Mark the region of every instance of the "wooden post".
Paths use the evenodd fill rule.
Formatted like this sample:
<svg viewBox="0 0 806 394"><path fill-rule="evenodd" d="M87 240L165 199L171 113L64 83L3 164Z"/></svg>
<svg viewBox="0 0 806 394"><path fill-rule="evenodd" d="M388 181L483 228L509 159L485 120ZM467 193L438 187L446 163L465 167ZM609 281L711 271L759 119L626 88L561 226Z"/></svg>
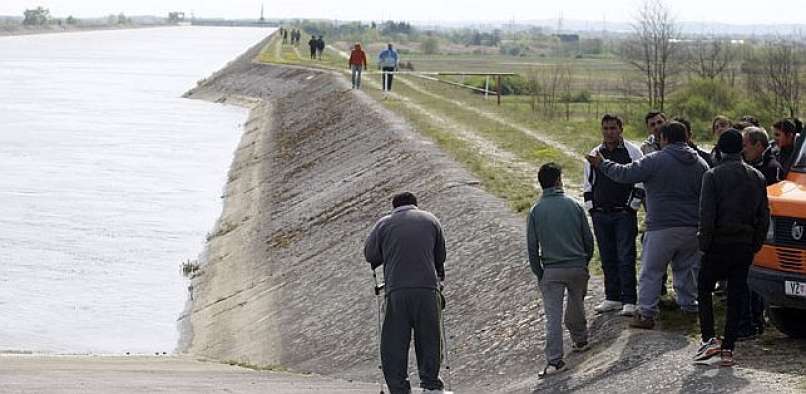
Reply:
<svg viewBox="0 0 806 394"><path fill-rule="evenodd" d="M485 96L484 94L485 101L488 97L490 80L490 76L488 75L486 76L485 87Z"/></svg>
<svg viewBox="0 0 806 394"><path fill-rule="evenodd" d="M497 78L496 89L497 87L497 103L500 107L501 103L501 75L498 75Z"/></svg>

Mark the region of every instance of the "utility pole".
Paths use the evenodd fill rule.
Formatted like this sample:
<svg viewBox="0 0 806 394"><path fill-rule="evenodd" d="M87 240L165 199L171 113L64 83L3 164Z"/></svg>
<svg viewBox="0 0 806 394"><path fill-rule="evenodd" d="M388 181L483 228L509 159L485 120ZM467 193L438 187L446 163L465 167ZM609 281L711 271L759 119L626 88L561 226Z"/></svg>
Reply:
<svg viewBox="0 0 806 394"><path fill-rule="evenodd" d="M265 4L261 3L260 20L259 18L260 23L265 23L264 12L264 5Z"/></svg>

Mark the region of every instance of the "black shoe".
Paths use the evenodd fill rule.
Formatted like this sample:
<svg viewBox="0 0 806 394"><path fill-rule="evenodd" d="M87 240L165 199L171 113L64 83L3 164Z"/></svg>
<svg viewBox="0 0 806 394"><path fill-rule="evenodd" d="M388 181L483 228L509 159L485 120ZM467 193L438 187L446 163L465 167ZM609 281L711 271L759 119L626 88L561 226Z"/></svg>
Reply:
<svg viewBox="0 0 806 394"><path fill-rule="evenodd" d="M566 369L566 364L563 360L559 360L552 363L548 363L542 372L538 373L538 378L543 379L547 377L561 372Z"/></svg>

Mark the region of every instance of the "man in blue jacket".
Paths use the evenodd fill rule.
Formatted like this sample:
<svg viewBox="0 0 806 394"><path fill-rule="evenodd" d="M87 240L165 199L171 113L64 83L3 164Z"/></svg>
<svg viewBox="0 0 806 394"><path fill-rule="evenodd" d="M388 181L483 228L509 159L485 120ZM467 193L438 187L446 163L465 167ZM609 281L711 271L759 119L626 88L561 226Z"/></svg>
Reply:
<svg viewBox="0 0 806 394"><path fill-rule="evenodd" d="M670 261L672 266L674 286L678 304L683 311L694 314L698 313L697 294L697 278L700 256L697 239L697 228L699 224L699 202L703 175L708 169L707 163L688 145L685 126L677 121L663 124L659 133L662 151L650 153L638 160L628 164L619 164L603 158L601 154L587 156L588 161L603 174L617 182L629 184L643 182L646 192L646 235L644 239L641 271L639 275L638 310L630 326L649 329L654 328L663 277Z"/></svg>
<svg viewBox="0 0 806 394"><path fill-rule="evenodd" d="M393 49L393 45L389 43L386 49L379 54L379 67L383 71L382 76L382 85L384 91L391 91L394 72L398 70L399 60L398 53Z"/></svg>
<svg viewBox="0 0 806 394"><path fill-rule="evenodd" d="M565 324L570 333L573 343L571 348L575 351L582 351L588 348L588 335L584 304L589 276L588 264L593 254L594 242L584 209L579 202L565 195L562 187L561 168L553 163L547 163L539 169L538 180L544 193L529 212L527 226L527 244L530 266L537 279L543 297L546 331L545 354L547 364L539 374L540 378L562 371L567 367L563 359L563 302L567 291L568 296Z"/></svg>

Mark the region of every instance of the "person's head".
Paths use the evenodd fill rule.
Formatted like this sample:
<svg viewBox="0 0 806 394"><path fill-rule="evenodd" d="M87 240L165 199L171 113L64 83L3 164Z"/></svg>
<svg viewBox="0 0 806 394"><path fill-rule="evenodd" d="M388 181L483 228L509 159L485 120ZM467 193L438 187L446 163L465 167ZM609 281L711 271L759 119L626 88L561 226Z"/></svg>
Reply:
<svg viewBox="0 0 806 394"><path fill-rule="evenodd" d="M740 118L740 122L745 122L749 123L753 126L756 127L760 127L760 124L756 117L755 117L751 115L745 115Z"/></svg>
<svg viewBox="0 0 806 394"><path fill-rule="evenodd" d="M659 131L661 126L668 120L666 116L663 112L652 110L646 114L645 119L645 124L649 133L653 134L657 139L659 136Z"/></svg>
<svg viewBox="0 0 806 394"><path fill-rule="evenodd" d="M717 145L718 150L724 154L738 154L742 152L743 146L743 139L741 133L735 129L731 128L722 132L719 138Z"/></svg>
<svg viewBox="0 0 806 394"><path fill-rule="evenodd" d="M560 166L553 162L549 162L541 166L538 172L538 181L542 189L547 189L553 187L562 186L561 174L562 176L562 170Z"/></svg>
<svg viewBox="0 0 806 394"><path fill-rule="evenodd" d="M685 143L687 140L687 135L685 126L681 123L676 121L672 121L661 125L659 132L661 148L667 145L678 143Z"/></svg>
<svg viewBox="0 0 806 394"><path fill-rule="evenodd" d="M672 120L680 123L685 127L686 131L686 141L689 142L691 141L692 134L690 121L686 118L682 116L676 116L672 118Z"/></svg>
<svg viewBox="0 0 806 394"><path fill-rule="evenodd" d="M387 46L388 49L391 50L393 49L393 45L392 43L388 43Z"/></svg>
<svg viewBox="0 0 806 394"><path fill-rule="evenodd" d="M603 139L606 144L616 144L621 141L623 130L623 121L618 115L606 114L601 118L601 123Z"/></svg>
<svg viewBox="0 0 806 394"><path fill-rule="evenodd" d="M781 149L792 147L794 143L796 131L796 124L792 120L787 118L788 119L781 119L773 124L773 135L777 146Z"/></svg>
<svg viewBox="0 0 806 394"><path fill-rule="evenodd" d="M732 128L741 131L745 129L751 127L755 127L752 123L744 121L738 121L740 122L735 122L732 126Z"/></svg>
<svg viewBox="0 0 806 394"><path fill-rule="evenodd" d="M718 139L722 132L732 127L732 121L728 118L722 115L718 115L713 119L712 124L712 132L717 139Z"/></svg>
<svg viewBox="0 0 806 394"><path fill-rule="evenodd" d="M746 162L755 162L760 158L769 146L769 137L767 132L762 128L753 126L755 127L749 127L743 130L743 147L742 154Z"/></svg>
<svg viewBox="0 0 806 394"><path fill-rule="evenodd" d="M354 49L357 50L361 50L362 48L360 43L358 42L356 42L354 46Z"/></svg>
<svg viewBox="0 0 806 394"><path fill-rule="evenodd" d="M417 206L417 200L414 194L410 192L403 192L393 196L392 200L392 204L393 208L397 208L402 206L411 205Z"/></svg>

